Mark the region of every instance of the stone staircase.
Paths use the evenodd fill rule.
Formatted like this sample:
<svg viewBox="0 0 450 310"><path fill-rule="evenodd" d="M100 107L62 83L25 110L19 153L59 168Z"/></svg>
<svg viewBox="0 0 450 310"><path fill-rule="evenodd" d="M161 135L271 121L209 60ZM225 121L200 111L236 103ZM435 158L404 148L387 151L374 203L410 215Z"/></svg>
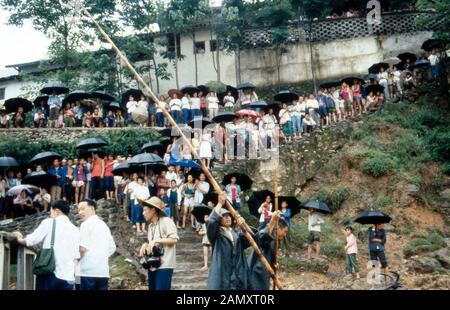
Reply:
<svg viewBox="0 0 450 310"><path fill-rule="evenodd" d="M179 229L178 234L180 238L177 245L176 252L177 267L176 268L172 280L172 290L202 290L206 289L208 275L208 271L201 271L203 264L203 251L201 241L201 237L191 228L187 225L185 229Z"/></svg>

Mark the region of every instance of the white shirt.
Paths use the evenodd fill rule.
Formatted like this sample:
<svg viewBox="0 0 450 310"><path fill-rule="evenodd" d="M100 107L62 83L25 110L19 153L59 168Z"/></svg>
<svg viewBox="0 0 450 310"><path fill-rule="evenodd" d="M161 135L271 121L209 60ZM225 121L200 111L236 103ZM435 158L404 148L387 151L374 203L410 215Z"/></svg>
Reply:
<svg viewBox="0 0 450 310"><path fill-rule="evenodd" d="M225 96L223 100L225 104L225 107L233 107L235 103L235 100L233 96Z"/></svg>
<svg viewBox="0 0 450 310"><path fill-rule="evenodd" d="M61 104L62 105L60 97L56 95L50 95L48 99L47 103L49 107L49 109L56 108L61 108Z"/></svg>
<svg viewBox="0 0 450 310"><path fill-rule="evenodd" d="M303 123L310 126L315 126L316 124L316 123L311 117L309 120L305 118L304 118L302 122Z"/></svg>
<svg viewBox="0 0 450 310"><path fill-rule="evenodd" d="M4 180L0 180L0 198L2 198L6 197L6 181Z"/></svg>
<svg viewBox="0 0 450 310"><path fill-rule="evenodd" d="M132 199L136 199L138 198L144 200L148 199L150 196L149 190L147 186L145 185L140 185L136 183L136 184L130 197Z"/></svg>
<svg viewBox="0 0 450 310"><path fill-rule="evenodd" d="M279 113L280 123L285 123L291 120L291 117L289 111L286 109L281 109Z"/></svg>
<svg viewBox="0 0 450 310"><path fill-rule="evenodd" d="M429 56L428 59L430 63L431 66L436 66L439 61L439 57L437 55L433 55L433 54Z"/></svg>
<svg viewBox="0 0 450 310"><path fill-rule="evenodd" d="M217 97L208 97L207 100L207 107L210 109L216 109L220 108L218 106L219 101Z"/></svg>
<svg viewBox="0 0 450 310"><path fill-rule="evenodd" d="M138 105L138 107L148 109L148 107L149 103L145 100L140 100L138 103L137 107Z"/></svg>
<svg viewBox="0 0 450 310"><path fill-rule="evenodd" d="M84 247L86 251L80 262L80 276L91 277L109 278L109 265L108 258L116 251L116 245L114 241L109 228L97 215L92 215L80 225L80 246Z"/></svg>
<svg viewBox="0 0 450 310"><path fill-rule="evenodd" d="M170 183L172 180L176 180L177 178L177 173L174 171L170 172L170 171L166 173L166 179L169 180Z"/></svg>
<svg viewBox="0 0 450 310"><path fill-rule="evenodd" d="M180 99L173 99L171 100L170 100L169 104L171 112L172 111L176 111L174 110L181 111L181 107L182 103Z"/></svg>
<svg viewBox="0 0 450 310"><path fill-rule="evenodd" d="M204 196L204 194L199 190L201 189L206 194L208 193L210 189L210 185L208 182L204 181L200 181L198 188L196 188L194 195L194 201L199 204L202 203Z"/></svg>
<svg viewBox="0 0 450 310"><path fill-rule="evenodd" d="M321 217L318 213L314 212L315 213L310 213L308 217L308 230L311 231L321 232L321 228L320 224L324 223L323 219ZM314 224L318 224L320 225L313 226L311 225Z"/></svg>
<svg viewBox="0 0 450 310"><path fill-rule="evenodd" d="M386 80L387 80L388 76L387 72L386 71L384 72L380 72L378 75L378 77L379 81Z"/></svg>
<svg viewBox="0 0 450 310"><path fill-rule="evenodd" d="M136 111L137 105L138 107L138 102L134 101L128 101L126 105L128 113L132 113L135 109Z"/></svg>
<svg viewBox="0 0 450 310"><path fill-rule="evenodd" d="M54 249L56 267L54 271L56 278L70 282L75 282L75 260L80 258L79 247L80 237L78 228L71 223L68 217L64 215L61 215L55 218L56 226L55 230ZM26 236L26 245L29 247L36 245L43 242L43 248L48 250L51 246L51 242L53 223L52 217L47 219L43 220L36 230L32 233Z"/></svg>
<svg viewBox="0 0 450 310"><path fill-rule="evenodd" d="M200 98L193 97L192 99L191 97L191 109L200 109Z"/></svg>
<svg viewBox="0 0 450 310"><path fill-rule="evenodd" d="M310 109L317 109L319 108L319 104L317 100L315 99L308 99L306 104L309 110Z"/></svg>
<svg viewBox="0 0 450 310"><path fill-rule="evenodd" d="M181 105L182 109L188 109L192 108L190 106L190 99L185 96L181 99L182 104Z"/></svg>

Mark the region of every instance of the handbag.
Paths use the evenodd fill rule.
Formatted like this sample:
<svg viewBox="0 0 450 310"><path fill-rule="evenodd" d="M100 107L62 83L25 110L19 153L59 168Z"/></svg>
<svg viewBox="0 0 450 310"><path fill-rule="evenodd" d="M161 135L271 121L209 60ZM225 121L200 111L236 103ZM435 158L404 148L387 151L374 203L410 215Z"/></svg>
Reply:
<svg viewBox="0 0 450 310"><path fill-rule="evenodd" d="M37 256L32 265L32 269L33 273L37 276L43 276L52 274L55 270L56 267L54 251L54 244L55 234L56 222L53 218L51 245L49 249L41 249Z"/></svg>

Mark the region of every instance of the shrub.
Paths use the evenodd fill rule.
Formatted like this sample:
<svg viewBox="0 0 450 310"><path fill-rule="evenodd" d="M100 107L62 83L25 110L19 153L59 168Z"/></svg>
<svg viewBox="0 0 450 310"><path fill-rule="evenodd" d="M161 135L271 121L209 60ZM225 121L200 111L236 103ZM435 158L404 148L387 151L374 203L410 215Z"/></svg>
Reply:
<svg viewBox="0 0 450 310"><path fill-rule="evenodd" d="M362 171L365 173L374 177L378 177L386 174L393 169L394 165L393 160L389 156L384 153L378 152L373 152L367 160L365 160L362 166Z"/></svg>
<svg viewBox="0 0 450 310"><path fill-rule="evenodd" d="M429 252L435 251L445 246L445 242L442 236L436 231L431 231L426 235L421 233L415 234L413 238L407 244L404 249L404 253L405 257L409 257L420 253Z"/></svg>
<svg viewBox="0 0 450 310"><path fill-rule="evenodd" d="M344 236L341 237L343 238L337 238L330 236L329 237L325 236L324 237L326 238L322 238L321 243L321 252L328 257L335 259L336 258L344 258L345 256L344 246L345 246ZM323 233L322 236L324 235Z"/></svg>
<svg viewBox="0 0 450 310"><path fill-rule="evenodd" d="M333 212L335 212L340 209L341 206L343 202L347 199L349 195L349 191L347 187L339 187L335 188L322 188L316 193L315 198L327 204Z"/></svg>

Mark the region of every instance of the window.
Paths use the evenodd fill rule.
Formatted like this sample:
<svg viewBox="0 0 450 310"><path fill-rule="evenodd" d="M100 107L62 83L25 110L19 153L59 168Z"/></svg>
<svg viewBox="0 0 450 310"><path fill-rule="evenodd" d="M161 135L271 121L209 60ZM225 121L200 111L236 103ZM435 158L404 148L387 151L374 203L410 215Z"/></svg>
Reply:
<svg viewBox="0 0 450 310"><path fill-rule="evenodd" d="M5 98L5 88L0 88L0 100L6 99Z"/></svg>
<svg viewBox="0 0 450 310"><path fill-rule="evenodd" d="M216 52L217 50L217 40L210 40L210 51L212 52Z"/></svg>
<svg viewBox="0 0 450 310"><path fill-rule="evenodd" d="M205 41L198 41L200 42L195 42L194 45L194 53L197 54L204 54L205 52Z"/></svg>
<svg viewBox="0 0 450 310"><path fill-rule="evenodd" d="M167 37L168 40L167 51L173 53L175 52L175 43L174 36L173 34L169 34ZM177 55L181 55L180 39L180 35L178 35L176 36L177 44Z"/></svg>

